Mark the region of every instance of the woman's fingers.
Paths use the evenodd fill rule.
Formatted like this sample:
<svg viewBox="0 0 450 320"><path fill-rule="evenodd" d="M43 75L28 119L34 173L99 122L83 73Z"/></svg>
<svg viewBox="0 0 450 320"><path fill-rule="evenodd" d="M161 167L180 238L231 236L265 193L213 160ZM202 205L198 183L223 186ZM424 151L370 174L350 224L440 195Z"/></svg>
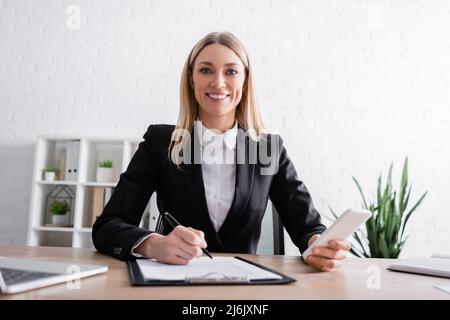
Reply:
<svg viewBox="0 0 450 320"><path fill-rule="evenodd" d="M202 231L194 229L195 228L188 227L187 229L192 232L196 234L198 236L199 236L202 242L200 245L201 248L206 248L207 245L205 239L204 233Z"/></svg>
<svg viewBox="0 0 450 320"><path fill-rule="evenodd" d="M201 249L197 246L192 246L188 244L184 243L182 243L179 245L179 249L183 251L186 255L187 254L189 259L191 259L195 257L199 257L203 255L203 253Z"/></svg>
<svg viewBox="0 0 450 320"><path fill-rule="evenodd" d="M177 264L186 265L196 256L189 251L185 248L182 247L184 246L176 243L171 245L169 246L171 247L167 247L166 253L163 259L163 260L164 261L160 260L159 261L172 264Z"/></svg>
<svg viewBox="0 0 450 320"><path fill-rule="evenodd" d="M203 253L201 249L203 245L204 240L200 238L201 235L182 226L178 226L171 232L170 236L171 246L175 252L177 254L183 258L191 260L193 258L202 256Z"/></svg>
<svg viewBox="0 0 450 320"><path fill-rule="evenodd" d="M347 258L347 252L351 249L349 242L345 240L332 240L328 242L327 246L318 246L313 250L312 254L305 259L305 262L320 270L327 271L337 268L341 266L341 261ZM309 242L309 246L316 240L321 236L319 235L315 235L310 238Z"/></svg>
<svg viewBox="0 0 450 320"><path fill-rule="evenodd" d="M193 258L202 256L203 254L201 249L206 247L206 244L203 232L192 228L188 228L181 226L177 226L169 235L156 240L158 240L155 250L154 258L162 262L171 264L184 265L188 264Z"/></svg>
<svg viewBox="0 0 450 320"><path fill-rule="evenodd" d="M346 258L346 252L348 251L341 250L337 250L332 248L320 246L317 247L313 249L313 255L320 256L331 259L342 260Z"/></svg>
<svg viewBox="0 0 450 320"><path fill-rule="evenodd" d="M191 227L186 228L190 231L194 232L196 234L201 238L204 239L204 233L202 231L195 229Z"/></svg>
<svg viewBox="0 0 450 320"><path fill-rule="evenodd" d="M207 245L206 244L204 238L199 234L196 232L201 232L191 228L187 228L182 226L177 226L173 231L176 235L183 239L186 242L191 245L198 246L202 247Z"/></svg>
<svg viewBox="0 0 450 320"><path fill-rule="evenodd" d="M164 262L166 263L178 265L187 265L190 261L192 259L185 259L184 257L177 255L172 255L165 261Z"/></svg>
<svg viewBox="0 0 450 320"><path fill-rule="evenodd" d="M318 269L325 271L331 270L337 268L339 268L341 265L340 261L334 259L330 259L319 256L314 255L310 255L306 259L308 263Z"/></svg>
<svg viewBox="0 0 450 320"><path fill-rule="evenodd" d="M332 248L339 250L343 250L347 251L350 250L351 247L348 241L336 240L330 240L328 243L328 245Z"/></svg>
<svg viewBox="0 0 450 320"><path fill-rule="evenodd" d="M316 234L314 235L310 238L308 242L308 246L311 246L312 243L317 240L320 236L319 234Z"/></svg>
<svg viewBox="0 0 450 320"><path fill-rule="evenodd" d="M175 248L175 254L185 259L192 260L193 258L201 256L201 254L199 255L195 248L193 249L182 245ZM202 251L199 248L200 252Z"/></svg>

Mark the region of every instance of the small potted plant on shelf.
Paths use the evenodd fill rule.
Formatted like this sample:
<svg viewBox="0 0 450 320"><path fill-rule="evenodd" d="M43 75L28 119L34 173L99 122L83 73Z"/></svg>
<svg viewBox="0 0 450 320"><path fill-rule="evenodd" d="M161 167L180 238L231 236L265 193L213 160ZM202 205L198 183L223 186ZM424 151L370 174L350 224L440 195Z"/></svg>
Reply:
<svg viewBox="0 0 450 320"><path fill-rule="evenodd" d="M56 200L51 203L50 207L50 211L52 214L52 223L58 225L66 225L67 223L67 212L71 209L66 201L56 201Z"/></svg>
<svg viewBox="0 0 450 320"><path fill-rule="evenodd" d="M96 177L96 181L99 182L106 182L104 183L114 182L114 175L113 164L112 160L107 160L100 162L97 169Z"/></svg>
<svg viewBox="0 0 450 320"><path fill-rule="evenodd" d="M52 167L45 167L43 170L45 181L54 181L56 177L56 175L59 171L59 169Z"/></svg>

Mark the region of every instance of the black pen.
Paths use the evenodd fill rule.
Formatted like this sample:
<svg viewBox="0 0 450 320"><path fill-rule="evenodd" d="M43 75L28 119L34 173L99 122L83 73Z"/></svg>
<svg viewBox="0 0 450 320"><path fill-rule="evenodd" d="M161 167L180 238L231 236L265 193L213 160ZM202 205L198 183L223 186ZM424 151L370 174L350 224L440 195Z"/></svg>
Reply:
<svg viewBox="0 0 450 320"><path fill-rule="evenodd" d="M181 225L170 213L166 212L163 215L163 216L170 225L174 228L179 225ZM203 247L201 250L209 257L212 259L213 259L212 255L205 249Z"/></svg>

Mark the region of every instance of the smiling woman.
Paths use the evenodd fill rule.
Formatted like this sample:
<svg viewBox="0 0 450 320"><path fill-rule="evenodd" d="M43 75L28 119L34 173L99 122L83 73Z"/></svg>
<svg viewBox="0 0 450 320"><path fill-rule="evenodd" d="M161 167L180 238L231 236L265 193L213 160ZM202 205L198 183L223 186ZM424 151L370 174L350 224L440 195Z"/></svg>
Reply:
<svg viewBox="0 0 450 320"><path fill-rule="evenodd" d="M181 130L174 130L170 150L172 160L176 163L182 163L182 151L186 146L188 135L193 129L195 120L199 119L206 127L216 131L224 132L232 127L236 122L256 140L265 132L263 122L258 109L256 96L254 88L252 70L247 52L239 39L229 32L213 32L201 39L192 49L185 63L181 79L180 90L180 110L178 122L176 128Z"/></svg>
<svg viewBox="0 0 450 320"><path fill-rule="evenodd" d="M208 247L209 252L255 253L260 238L263 216L270 198L293 242L302 253L326 229L303 182L298 179L297 172L279 136L266 133L257 107L250 61L242 43L229 32L214 32L201 39L191 51L184 66L180 87L180 111L177 125L150 125L126 172L122 174L114 193L93 228L93 241L98 250L122 259L129 259L143 256L171 264L188 264L192 259L203 255L202 249ZM321 270L330 270L338 266L349 247L345 241L334 241L315 249L306 262ZM174 228L164 224L158 232L138 228L142 215L151 195L156 191L158 198L158 206L162 214L168 212L181 223ZM267 162L263 153L271 149Z"/></svg>
<svg viewBox="0 0 450 320"><path fill-rule="evenodd" d="M198 115L200 119L206 119L203 122L207 127L216 128L224 127L229 128L233 127L235 121L234 112L242 97L242 93L246 76L245 68L237 55L231 50L224 46L218 44L213 44L203 49L197 58L194 67L191 84L194 89L196 99L200 107ZM234 61L228 63L222 64L222 61ZM213 61L205 61L206 58Z"/></svg>

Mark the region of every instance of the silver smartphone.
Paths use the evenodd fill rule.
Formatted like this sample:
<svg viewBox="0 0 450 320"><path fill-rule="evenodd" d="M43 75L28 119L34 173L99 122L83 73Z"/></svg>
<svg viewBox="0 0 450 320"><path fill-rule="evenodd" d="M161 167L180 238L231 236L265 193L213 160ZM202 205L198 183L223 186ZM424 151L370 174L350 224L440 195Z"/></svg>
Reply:
<svg viewBox="0 0 450 320"><path fill-rule="evenodd" d="M343 214L339 216L337 220L326 230L322 233L320 237L302 254L303 258L307 257L311 254L313 249L317 246L327 246L327 243L331 240L345 240L353 234L361 224L365 223L371 216L371 212L367 210L363 210L347 209Z"/></svg>

